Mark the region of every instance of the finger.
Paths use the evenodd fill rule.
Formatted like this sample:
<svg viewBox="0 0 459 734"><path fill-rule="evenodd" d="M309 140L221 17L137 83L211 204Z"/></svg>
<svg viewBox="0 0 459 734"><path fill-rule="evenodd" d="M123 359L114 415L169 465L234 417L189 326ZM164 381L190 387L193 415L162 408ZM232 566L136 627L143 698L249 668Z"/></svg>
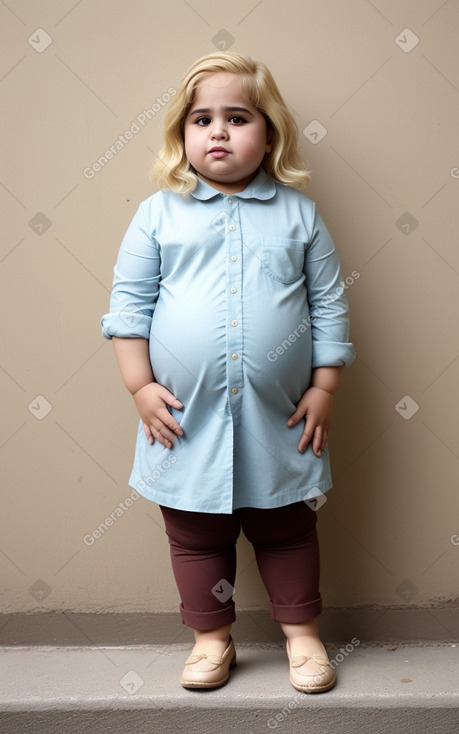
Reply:
<svg viewBox="0 0 459 734"><path fill-rule="evenodd" d="M315 430L312 445L313 451L316 456L320 457L322 452L323 444L323 430L319 425Z"/></svg>
<svg viewBox="0 0 459 734"><path fill-rule="evenodd" d="M173 431L168 428L169 427L158 418L155 422L154 426L159 433L168 441L173 442L176 437L176 435ZM183 434L183 430L179 427L182 434Z"/></svg>
<svg viewBox="0 0 459 734"><path fill-rule="evenodd" d="M318 426L315 432L313 442L313 450L316 455L320 457L328 442L328 429Z"/></svg>
<svg viewBox="0 0 459 734"><path fill-rule="evenodd" d="M175 434L181 436L183 435L183 431L180 425L167 409L165 409L158 412L158 417L166 428ZM162 428L159 429L162 430ZM171 436L168 437L171 438Z"/></svg>
<svg viewBox="0 0 459 734"><path fill-rule="evenodd" d="M302 454L306 449L314 435L315 426L311 419L306 419L305 426L303 432L298 444L298 449Z"/></svg>
<svg viewBox="0 0 459 734"><path fill-rule="evenodd" d="M287 423L288 426L292 426L297 424L302 418L304 418L306 412L306 408L302 407L301 404L299 404L293 414L288 418Z"/></svg>
<svg viewBox="0 0 459 734"><path fill-rule="evenodd" d="M311 437L309 434L303 433L299 441L298 446L298 452L303 453L306 449L311 439Z"/></svg>
<svg viewBox="0 0 459 734"><path fill-rule="evenodd" d="M166 388L163 387L163 391L161 392L161 396L164 401L169 405L174 408L179 409L183 408L183 404Z"/></svg>
<svg viewBox="0 0 459 734"><path fill-rule="evenodd" d="M157 441L166 448L170 449L173 448L173 441L169 438L164 435L161 431L151 426L151 429L153 437Z"/></svg>
<svg viewBox="0 0 459 734"><path fill-rule="evenodd" d="M154 438L150 429L148 425L144 423L143 424L143 429L146 437L148 441L151 445L154 443Z"/></svg>

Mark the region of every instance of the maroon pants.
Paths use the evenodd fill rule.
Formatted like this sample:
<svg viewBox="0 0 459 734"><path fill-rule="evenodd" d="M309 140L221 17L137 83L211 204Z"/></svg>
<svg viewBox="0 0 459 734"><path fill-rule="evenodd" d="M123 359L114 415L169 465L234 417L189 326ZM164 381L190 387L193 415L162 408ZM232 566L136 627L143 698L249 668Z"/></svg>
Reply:
<svg viewBox="0 0 459 734"><path fill-rule="evenodd" d="M302 623L311 620L321 612L322 602L319 590L319 551L316 527L316 512L303 502L272 509L241 508L230 514L214 514L183 511L161 506L166 532L169 539L173 571L181 599L180 609L183 624L198 630L209 630L222 627L235 621L235 607L232 596L236 573L236 542L242 528L246 537L253 545L261 577L270 597L270 612L273 620L286 623Z"/></svg>

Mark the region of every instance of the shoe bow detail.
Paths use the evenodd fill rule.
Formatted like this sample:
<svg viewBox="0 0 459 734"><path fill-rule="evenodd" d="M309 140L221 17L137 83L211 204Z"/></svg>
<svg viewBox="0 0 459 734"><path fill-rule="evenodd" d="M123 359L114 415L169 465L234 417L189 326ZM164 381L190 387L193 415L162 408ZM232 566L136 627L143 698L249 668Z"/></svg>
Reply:
<svg viewBox="0 0 459 734"><path fill-rule="evenodd" d="M294 657L290 661L291 667L296 668L302 667L303 665L311 659L319 665L323 667L331 667L329 660L318 654L310 656L303 655Z"/></svg>
<svg viewBox="0 0 459 734"><path fill-rule="evenodd" d="M219 666L223 664L223 659L221 656L203 653L199 654L191 655L186 661L185 665L192 665L197 663L204 659L205 659L210 663Z"/></svg>
<svg viewBox="0 0 459 734"><path fill-rule="evenodd" d="M300 655L294 657L290 657L290 648L287 640L287 654L289 659L290 671L290 681L294 688L305 693L319 693L328 690L334 686L336 682L336 675L326 654ZM302 670L299 670L311 660L317 667L315 672L313 667L308 671L309 666Z"/></svg>
<svg viewBox="0 0 459 734"><path fill-rule="evenodd" d="M210 654L205 653L191 654L186 661L184 670L181 679L181 685L185 688L217 688L223 685L228 681L231 669L237 666L236 652L233 640L230 636L229 644L222 655ZM202 660L202 666L198 665Z"/></svg>

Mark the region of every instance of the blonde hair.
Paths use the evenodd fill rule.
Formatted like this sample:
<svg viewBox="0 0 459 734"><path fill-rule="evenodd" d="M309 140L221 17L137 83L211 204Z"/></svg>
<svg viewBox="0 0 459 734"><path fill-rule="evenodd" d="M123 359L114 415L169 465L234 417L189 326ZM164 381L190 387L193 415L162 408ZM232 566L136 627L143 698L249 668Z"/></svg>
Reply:
<svg viewBox="0 0 459 734"><path fill-rule="evenodd" d="M235 73L239 77L242 94L265 116L268 130L272 131L271 152L266 154L262 163L267 175L276 181L302 190L310 181L310 173L304 167L298 149L298 128L292 115L288 109L270 72L263 63L252 60L250 57L234 53L213 53L198 59L188 70L166 112L164 126L164 144L156 159L151 172L151 180L161 189L169 189L175 192L186 194L194 190L199 180L185 154L184 141L184 122L194 101L197 86L206 75L224 72Z"/></svg>

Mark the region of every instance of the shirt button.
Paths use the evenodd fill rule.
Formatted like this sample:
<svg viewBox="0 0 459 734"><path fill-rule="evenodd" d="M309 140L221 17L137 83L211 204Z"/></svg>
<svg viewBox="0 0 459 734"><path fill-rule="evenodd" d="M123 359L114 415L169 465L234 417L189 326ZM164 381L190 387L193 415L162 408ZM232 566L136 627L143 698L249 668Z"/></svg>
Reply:
<svg viewBox="0 0 459 734"><path fill-rule="evenodd" d="M234 255L232 257L231 255L231 259L233 262L237 261L237 257L238 256Z"/></svg>
<svg viewBox="0 0 459 734"><path fill-rule="evenodd" d="M233 387L231 390L231 391L233 394L237 394L238 393L238 389L237 387Z"/></svg>
<svg viewBox="0 0 459 734"><path fill-rule="evenodd" d="M238 359L238 355L237 353L233 353L231 356L232 360L236 360Z"/></svg>
<svg viewBox="0 0 459 734"><path fill-rule="evenodd" d="M235 294L237 291L238 290L234 287L233 287L231 288L230 289L230 293Z"/></svg>
<svg viewBox="0 0 459 734"><path fill-rule="evenodd" d="M228 203L231 204L233 203L233 199L232 198L228 198Z"/></svg>
<svg viewBox="0 0 459 734"><path fill-rule="evenodd" d="M235 319L234 318L231 322L231 324L234 328L235 327L238 325L238 321Z"/></svg>
<svg viewBox="0 0 459 734"><path fill-rule="evenodd" d="M236 229L236 225L235 224L231 224L230 226L229 224L229 228L232 232L233 231Z"/></svg>

